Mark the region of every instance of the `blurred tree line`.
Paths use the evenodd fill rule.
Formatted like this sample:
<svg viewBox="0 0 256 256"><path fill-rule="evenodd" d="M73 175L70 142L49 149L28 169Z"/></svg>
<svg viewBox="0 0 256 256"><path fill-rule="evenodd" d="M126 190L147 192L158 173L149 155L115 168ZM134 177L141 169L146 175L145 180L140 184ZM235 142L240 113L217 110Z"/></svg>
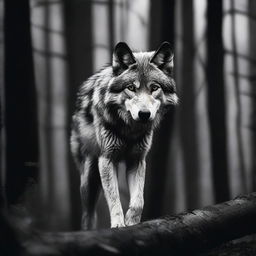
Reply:
<svg viewBox="0 0 256 256"><path fill-rule="evenodd" d="M47 229L78 229L80 224L80 210L79 177L70 155L69 146L70 119L73 112L76 92L79 85L91 75L107 63L111 63L112 49L117 42L126 41L133 50L154 50L164 41L168 41L175 47L175 77L180 98L180 105L169 112L155 135L151 152L147 160L148 164L145 191L145 208L143 214L144 220L158 217L167 213L175 213L180 211L227 200L234 196L255 190L256 186L256 114L256 92L255 88L256 66L256 3L252 0L202 0L180 1L172 0L19 0L0 0L0 78L1 100L1 206L25 203L37 217L38 225ZM108 212L102 196L98 207L101 214L100 227L108 226ZM125 175L122 171L119 176L121 195L126 209L128 201L128 192L125 185Z"/></svg>

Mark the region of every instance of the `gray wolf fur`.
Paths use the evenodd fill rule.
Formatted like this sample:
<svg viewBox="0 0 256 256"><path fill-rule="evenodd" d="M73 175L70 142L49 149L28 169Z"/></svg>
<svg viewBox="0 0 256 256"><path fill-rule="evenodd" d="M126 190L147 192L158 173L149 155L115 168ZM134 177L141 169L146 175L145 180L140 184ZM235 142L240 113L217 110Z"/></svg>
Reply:
<svg viewBox="0 0 256 256"><path fill-rule="evenodd" d="M178 99L176 92L175 83L172 75L173 71L173 53L169 43L164 42L156 52L132 52L126 43L121 42L116 45L113 54L112 65L105 68L91 77L81 85L77 97L76 110L74 114L71 135L71 150L81 176L81 183L80 187L82 206L82 229L90 229L95 227L95 207L101 186L103 189L110 213L111 227L120 227L133 225L140 222L144 201L143 194L146 164L145 158L151 146L153 133L169 106L177 103ZM125 216L120 201L117 178L118 172L117 168L120 161L125 162L130 198L129 208Z"/></svg>

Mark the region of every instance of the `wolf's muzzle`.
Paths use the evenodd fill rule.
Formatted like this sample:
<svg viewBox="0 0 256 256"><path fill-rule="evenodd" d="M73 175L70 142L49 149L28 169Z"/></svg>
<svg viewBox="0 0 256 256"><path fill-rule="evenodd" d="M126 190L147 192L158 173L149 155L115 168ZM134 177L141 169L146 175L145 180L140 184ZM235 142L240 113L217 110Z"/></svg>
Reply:
<svg viewBox="0 0 256 256"><path fill-rule="evenodd" d="M145 122L149 120L151 114L150 111L146 110L142 111L139 111L138 114L140 121Z"/></svg>

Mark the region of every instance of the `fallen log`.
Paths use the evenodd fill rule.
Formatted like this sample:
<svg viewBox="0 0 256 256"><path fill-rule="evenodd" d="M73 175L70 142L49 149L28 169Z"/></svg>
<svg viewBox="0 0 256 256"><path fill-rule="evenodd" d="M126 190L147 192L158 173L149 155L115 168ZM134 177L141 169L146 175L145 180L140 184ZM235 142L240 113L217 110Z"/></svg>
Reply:
<svg viewBox="0 0 256 256"><path fill-rule="evenodd" d="M25 254L30 255L97 255L179 255L196 255L201 252L215 247L225 242L251 234L256 233L256 192L251 194L237 197L233 200L185 213L144 222L134 226L116 229L109 229L92 231L66 232L57 232L52 233L38 232L22 242Z"/></svg>

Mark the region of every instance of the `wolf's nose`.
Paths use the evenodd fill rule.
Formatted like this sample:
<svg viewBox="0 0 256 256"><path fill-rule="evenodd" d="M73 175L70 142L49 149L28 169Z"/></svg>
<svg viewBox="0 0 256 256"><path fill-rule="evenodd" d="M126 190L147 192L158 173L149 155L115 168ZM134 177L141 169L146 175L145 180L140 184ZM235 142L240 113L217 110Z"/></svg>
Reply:
<svg viewBox="0 0 256 256"><path fill-rule="evenodd" d="M140 120L144 122L147 121L148 121L148 120L150 116L150 111L146 111L148 110L144 111L139 111L138 115L139 115Z"/></svg>

